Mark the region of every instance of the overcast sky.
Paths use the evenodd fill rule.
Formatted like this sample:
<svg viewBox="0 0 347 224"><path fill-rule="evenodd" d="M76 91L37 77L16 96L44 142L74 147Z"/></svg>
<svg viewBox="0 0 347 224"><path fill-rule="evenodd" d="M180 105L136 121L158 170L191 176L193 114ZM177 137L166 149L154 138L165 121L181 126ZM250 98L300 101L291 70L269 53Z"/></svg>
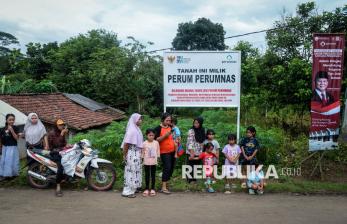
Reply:
<svg viewBox="0 0 347 224"><path fill-rule="evenodd" d="M203 17L209 18L214 22L222 23L228 36L271 28L274 21L279 20L284 9L287 13L294 14L297 4L307 1L287 0L206 0L201 1L195 0L177 0L173 1L157 0L59 0L0 0L0 30L10 33L16 36L20 42L22 50L28 42L38 42L45 43L55 41L61 42L71 37L92 29L103 28L114 32L118 34L119 39L124 40L128 36L133 36L142 42L150 41L156 43L148 49L157 49L171 47L171 43L176 34L178 24L183 22L194 21L198 18ZM226 45L233 46L238 40L246 40L262 50L266 47L263 33L245 37L226 40ZM316 2L320 11L331 11L346 4L346 0L320 0Z"/></svg>

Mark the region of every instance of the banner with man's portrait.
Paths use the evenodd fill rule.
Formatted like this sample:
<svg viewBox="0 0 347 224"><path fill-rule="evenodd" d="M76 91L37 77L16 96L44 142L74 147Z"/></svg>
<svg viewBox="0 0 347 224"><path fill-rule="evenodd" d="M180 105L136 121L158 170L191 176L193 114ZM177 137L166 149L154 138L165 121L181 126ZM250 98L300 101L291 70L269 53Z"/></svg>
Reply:
<svg viewBox="0 0 347 224"><path fill-rule="evenodd" d="M309 136L309 151L326 150L330 150L338 147L337 139L338 141L340 122L340 98L341 84L343 73L344 57L345 39L344 34L313 34L313 52L312 87L311 110L311 124Z"/></svg>

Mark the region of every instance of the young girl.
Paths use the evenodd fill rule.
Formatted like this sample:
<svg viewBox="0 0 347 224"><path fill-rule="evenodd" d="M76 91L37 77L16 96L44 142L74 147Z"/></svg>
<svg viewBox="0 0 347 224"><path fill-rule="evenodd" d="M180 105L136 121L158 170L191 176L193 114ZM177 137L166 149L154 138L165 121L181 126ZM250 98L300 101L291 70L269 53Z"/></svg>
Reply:
<svg viewBox="0 0 347 224"><path fill-rule="evenodd" d="M15 116L12 114L6 114L6 120L5 127L0 130L0 148L2 151L2 156L0 162L0 176L1 180L15 177L19 175L19 153L17 145L17 141L19 137L19 133L18 129L14 124L15 120Z"/></svg>
<svg viewBox="0 0 347 224"><path fill-rule="evenodd" d="M253 126L249 126L246 130L246 137L242 139L242 140L240 144L242 152L241 156L240 157L240 162L242 166L253 165L257 162L256 155L260 148L258 140L256 138L256 130ZM242 183L242 188L246 188L246 182Z"/></svg>
<svg viewBox="0 0 347 224"><path fill-rule="evenodd" d="M236 143L236 135L234 134L229 134L228 137L228 144L224 147L222 152L225 156L225 168L226 180L225 191L226 195L231 193L231 188L236 188L236 184L232 184L232 178L231 178L233 174L237 174L237 168L239 157L241 153L241 149L240 148Z"/></svg>
<svg viewBox="0 0 347 224"><path fill-rule="evenodd" d="M217 140L214 139L215 135L215 133L213 129L208 129L206 133L206 141L205 139L204 144L211 143L214 145L213 151L212 151L216 156L216 158L214 160L214 164L216 164L216 166L219 162L219 157L220 145Z"/></svg>
<svg viewBox="0 0 347 224"><path fill-rule="evenodd" d="M160 157L160 148L159 144L155 139L154 141L155 135L155 130L153 129L147 129L146 132L147 139L143 144L142 156L145 172L145 181L146 187L144 193L143 191L143 196L154 196L156 195L155 188L155 178L156 172L157 158ZM150 178L151 180L151 188L149 188Z"/></svg>
<svg viewBox="0 0 347 224"><path fill-rule="evenodd" d="M198 159L202 160L203 162L204 167L206 176L206 183L205 181L207 192L212 193L214 193L215 192L211 185L212 185L213 172L214 160L216 157L216 156L213 152L214 146L212 143L208 143L204 145L204 152L203 152L199 155Z"/></svg>
<svg viewBox="0 0 347 224"><path fill-rule="evenodd" d="M40 152L43 150L41 149L49 150L48 137L46 129L36 113L31 113L28 115L28 119L24 127L23 137L25 138L26 144L26 148L32 149L35 152Z"/></svg>
<svg viewBox="0 0 347 224"><path fill-rule="evenodd" d="M242 140L240 144L242 152L242 156L240 157L240 161L242 165L253 165L257 162L256 155L260 147L259 148L259 143L257 139L256 138L256 130L253 126L249 126L246 131L246 137L242 139Z"/></svg>

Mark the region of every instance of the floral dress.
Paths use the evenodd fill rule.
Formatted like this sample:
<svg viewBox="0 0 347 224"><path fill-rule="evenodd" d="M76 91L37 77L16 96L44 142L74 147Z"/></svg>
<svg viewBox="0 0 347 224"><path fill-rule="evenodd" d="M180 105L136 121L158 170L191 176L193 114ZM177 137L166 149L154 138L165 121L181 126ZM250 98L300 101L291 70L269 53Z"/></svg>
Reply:
<svg viewBox="0 0 347 224"><path fill-rule="evenodd" d="M194 152L194 156L198 157L203 151L203 147L201 143L197 142L195 138L195 133L193 129L191 129L188 131L187 144L186 154L190 155L190 151L192 148Z"/></svg>
<svg viewBox="0 0 347 224"><path fill-rule="evenodd" d="M123 195L127 196L135 193L137 188L141 187L142 181L142 175L141 154L141 149L132 144L129 144L129 146L126 161L126 165L124 171L124 182Z"/></svg>

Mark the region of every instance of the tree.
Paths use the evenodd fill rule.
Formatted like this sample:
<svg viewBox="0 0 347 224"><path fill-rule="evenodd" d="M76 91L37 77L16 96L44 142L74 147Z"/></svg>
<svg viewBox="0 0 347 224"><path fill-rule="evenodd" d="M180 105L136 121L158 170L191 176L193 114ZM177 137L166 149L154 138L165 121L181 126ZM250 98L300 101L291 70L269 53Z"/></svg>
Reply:
<svg viewBox="0 0 347 224"><path fill-rule="evenodd" d="M2 56L6 55L11 52L11 51L12 50L7 47L11 45L15 45L19 44L19 42L16 37L11 34L1 31L0 32L0 56Z"/></svg>
<svg viewBox="0 0 347 224"><path fill-rule="evenodd" d="M260 64L260 60L261 56L258 49L253 47L249 42L245 41L239 41L234 48L234 50L238 50L241 51L241 81L242 85L241 86L241 90L242 94L245 94L253 92L257 92L258 88L256 87L258 86L257 81L258 76L261 70Z"/></svg>
<svg viewBox="0 0 347 224"><path fill-rule="evenodd" d="M346 13L347 5L343 9L338 8L331 12L327 12L319 13L314 2L309 2L297 5L296 15L292 16L284 15L281 21L276 21L274 27L276 29L267 32L266 38L268 45L268 49L262 60L263 62L262 68L263 73L258 80L261 88L270 90L276 98L272 98L270 102L280 107L289 104L296 105L300 108L308 109L311 92L311 71L312 63L311 59L312 45L312 36L314 32L320 32L324 33L333 32L339 32L346 33ZM345 80L347 80L345 71Z"/></svg>
<svg viewBox="0 0 347 224"><path fill-rule="evenodd" d="M172 45L175 50L225 50L226 46L224 43L224 38L225 32L222 24L212 22L208 19L204 18L200 18L192 24L192 22L182 23L179 24L176 36L173 41Z"/></svg>
<svg viewBox="0 0 347 224"><path fill-rule="evenodd" d="M10 75L16 73L22 73L25 66L25 59L24 55L20 52L20 49L13 49L5 55L4 56L0 56L0 74L3 75Z"/></svg>
<svg viewBox="0 0 347 224"><path fill-rule="evenodd" d="M128 82L132 84L128 86L130 87L129 92L133 94L136 101L136 108L132 108L139 112L149 113L151 115L157 115L162 107L162 101L163 97L162 92L163 85L162 74L162 58L158 56L151 56L145 52L146 46L142 44L133 37L127 37L132 41L126 45L128 52L128 58L133 67L133 68L128 77Z"/></svg>
<svg viewBox="0 0 347 224"><path fill-rule="evenodd" d="M52 64L52 71L49 76L57 86L60 91L72 93L79 93L100 102L132 112L132 111L145 112L154 115L161 104L154 101L162 96L161 90L162 84L162 67L160 59L145 53L145 46L133 38L129 38L130 42L124 46L121 46L116 34L101 30L93 30L85 34L81 34L64 42L55 50L51 52L50 61Z"/></svg>
<svg viewBox="0 0 347 224"><path fill-rule="evenodd" d="M49 43L41 45L40 43L30 43L26 45L27 49L26 56L26 73L28 74L35 79L40 80L41 80L47 77L47 76L52 70L51 58L53 53L58 50L58 46L57 42L51 42L53 43Z"/></svg>
<svg viewBox="0 0 347 224"><path fill-rule="evenodd" d="M296 57L301 58L307 61L311 60L312 44L312 33L326 33L335 32L346 33L347 27L347 4L342 8L337 8L332 12L327 12L325 11L321 14L319 14L315 3L313 1L297 5L296 16L291 16L284 14L281 21L276 21L274 25L274 30L268 31L266 35L266 39L268 44L269 50L273 52L285 61L288 61Z"/></svg>
<svg viewBox="0 0 347 224"><path fill-rule="evenodd" d="M5 94L26 93L49 93L56 92L58 91L56 87L52 82L51 80L41 80L40 82L32 79L27 79L24 81L14 80L10 80L5 76L3 76L1 81L1 94Z"/></svg>
<svg viewBox="0 0 347 224"><path fill-rule="evenodd" d="M102 64L104 60L112 61L114 67L117 67L119 61L122 61L122 57L116 57L113 55L108 58L102 56L111 52L118 53L118 50L120 42L117 38L116 34L102 30L92 30L85 34L80 34L79 36L71 38L60 44L59 48L52 53L49 61L52 65L52 71L49 76L57 86L60 91L72 93L79 93L95 99L97 99L95 88L94 77L98 75L94 73L96 69L94 69L96 62Z"/></svg>
<svg viewBox="0 0 347 224"><path fill-rule="evenodd" d="M6 75L14 72L18 68L19 60L22 56L19 50L17 49L12 49L8 48L12 45L16 45L19 44L19 43L16 37L11 34L1 31L0 32L0 75Z"/></svg>

